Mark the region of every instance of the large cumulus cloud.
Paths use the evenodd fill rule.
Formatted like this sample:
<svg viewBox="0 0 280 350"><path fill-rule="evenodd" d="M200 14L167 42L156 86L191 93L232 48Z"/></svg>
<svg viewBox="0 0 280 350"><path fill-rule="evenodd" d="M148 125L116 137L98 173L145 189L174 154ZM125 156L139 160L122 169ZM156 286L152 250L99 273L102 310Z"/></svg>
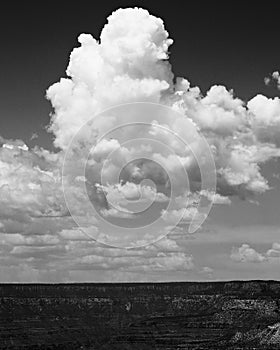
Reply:
<svg viewBox="0 0 280 350"><path fill-rule="evenodd" d="M218 192L222 195L238 195L243 198L249 195L266 191L269 187L260 170L261 164L279 155L278 143L280 110L278 99L269 99L261 95L255 97L247 103L236 97L232 91L223 86L212 86L204 97L198 87L192 87L186 79L178 78L174 81L171 67L168 62L169 46L172 42L161 20L149 14L145 9L120 9L111 15L101 33L100 43L89 34L83 34L79 36L80 47L74 49L70 56L67 72L69 78L63 79L49 88L47 94L54 107L50 128L55 135L55 145L63 149L67 148L71 139L84 124L100 111L117 104L136 101L150 101L165 104L181 112L185 119L192 120L207 140L212 148L218 173ZM164 121L170 129L176 131L184 128L184 120L174 120ZM169 135L164 135L163 140L170 144ZM163 121L159 118L153 121L163 126Z"/></svg>

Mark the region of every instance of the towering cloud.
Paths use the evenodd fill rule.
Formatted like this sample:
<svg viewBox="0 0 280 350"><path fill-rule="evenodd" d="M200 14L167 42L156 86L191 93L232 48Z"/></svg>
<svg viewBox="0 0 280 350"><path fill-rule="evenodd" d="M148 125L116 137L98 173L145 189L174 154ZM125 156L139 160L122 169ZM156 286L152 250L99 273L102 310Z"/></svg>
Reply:
<svg viewBox="0 0 280 350"><path fill-rule="evenodd" d="M70 140L84 124L106 108L127 102L144 101L164 104L180 112L183 117L163 121L159 115L148 121L153 125L164 125L174 132L189 128L185 121L191 121L207 140L214 155L217 172L217 192L223 196L237 195L242 198L266 191L269 187L260 170L261 164L280 154L278 141L280 111L278 98L271 100L261 95L256 96L247 104L233 95L233 91L229 91L223 86L212 86L205 96L202 96L198 87L191 87L187 79L179 78L174 81L170 65L167 60L169 47L172 42L161 20L151 15L144 9L121 9L113 13L102 31L99 43L89 34L83 34L79 36L80 47L73 50L67 70L68 79L63 79L49 88L47 94L54 108L50 129L55 135L55 145L65 151L69 146ZM107 130L104 123L110 123L110 129L117 125L105 119L92 124L92 129ZM175 155L182 156L175 147L171 135L157 137L173 147ZM190 160L183 165L189 173L196 174L200 169L194 169L194 163ZM103 141L103 150L117 144L118 140ZM91 147L94 143L92 133L82 134L85 143L87 138L91 140ZM132 150L120 148L120 152L128 153ZM105 152L103 156L104 160L109 153ZM193 176L193 183L199 179ZM191 155L186 152L183 156L187 157ZM102 164L102 154L99 160ZM123 120L128 121L124 115Z"/></svg>
<svg viewBox="0 0 280 350"><path fill-rule="evenodd" d="M168 48L172 41L164 27L162 20L151 15L144 9L126 9L117 11L108 18L108 22L103 29L100 38L100 43L89 34L81 34L78 39L81 46L73 50L67 70L68 79L63 79L58 83L51 86L47 92L47 96L51 101L55 110L52 120L51 129L56 136L55 145L63 149L67 148L72 137L84 123L106 108L122 103L137 101L143 101L160 102L164 92L172 88L172 81L173 77L170 65L167 61L168 57Z"/></svg>

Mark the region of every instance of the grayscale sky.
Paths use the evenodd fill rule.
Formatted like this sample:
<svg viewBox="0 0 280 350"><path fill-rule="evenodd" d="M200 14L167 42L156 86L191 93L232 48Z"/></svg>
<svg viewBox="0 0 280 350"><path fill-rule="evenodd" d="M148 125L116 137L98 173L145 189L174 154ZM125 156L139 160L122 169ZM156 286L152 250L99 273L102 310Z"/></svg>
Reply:
<svg viewBox="0 0 280 350"><path fill-rule="evenodd" d="M2 53L0 57L0 174L0 282L133 281L172 281L246 279L279 279L280 257L280 122L279 77L280 61L278 8L276 4L265 5L217 2L206 5L175 1L171 3L142 1L88 2L72 5L66 2L12 3L1 5L0 26ZM85 208L72 181L76 177L80 182L79 162L85 154L80 143L70 156L66 174L72 208L83 227L77 227L66 205L61 185L61 171L65 154L78 130L96 113L119 104L137 101L159 103L176 108L195 123L213 150L217 172L217 196L210 192L205 196L215 202L208 217L198 231L189 234L187 224L183 222L168 233L166 237L153 244L133 249L121 249L96 242L82 231L90 223L85 221ZM152 214L162 209L168 190L155 166L143 161L124 171L123 175L128 185L138 169L141 175L138 180L147 177L153 180L160 196ZM93 154L94 168L88 180L92 186L100 179L99 167L108 151L115 151L108 177L113 175L117 161L122 164L127 150L117 148L114 138L122 135L113 135ZM176 220L183 207L178 201L185 200L183 192L179 194L182 183L171 159L164 157L162 161L174 176L177 188L176 211L168 213L165 229ZM113 222L126 223L128 216L112 210L107 198L101 198L98 191L93 189L91 199L108 219L111 215ZM108 187L104 190L115 200L126 191L132 197L136 186ZM180 117L176 122L167 116L164 125L175 131L185 126ZM194 189L201 180L197 176L195 164L186 169L190 174L190 183ZM116 12L102 32L108 18L116 9L141 7L150 13L135 10ZM90 222L91 227L103 243L104 236L96 222ZM80 140L86 145L94 136L83 129ZM99 125L102 130L108 127L108 115L104 114ZM153 191L145 194L144 201L154 195ZM169 42L164 28L175 42ZM176 81L176 77L185 77L185 82ZM154 150L151 157L155 160L158 153ZM172 144L168 136L163 143ZM150 219L147 214L140 222Z"/></svg>

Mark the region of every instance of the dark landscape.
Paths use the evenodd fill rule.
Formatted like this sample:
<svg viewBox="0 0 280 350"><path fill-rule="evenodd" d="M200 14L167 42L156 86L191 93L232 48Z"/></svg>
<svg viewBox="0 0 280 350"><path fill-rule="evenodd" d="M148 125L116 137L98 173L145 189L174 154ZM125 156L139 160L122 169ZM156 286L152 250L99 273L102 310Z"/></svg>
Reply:
<svg viewBox="0 0 280 350"><path fill-rule="evenodd" d="M265 349L280 349L280 282L270 281L231 281L233 282L143 283L93 284L0 284L1 309L0 313L1 341L1 349L123 349Z"/></svg>

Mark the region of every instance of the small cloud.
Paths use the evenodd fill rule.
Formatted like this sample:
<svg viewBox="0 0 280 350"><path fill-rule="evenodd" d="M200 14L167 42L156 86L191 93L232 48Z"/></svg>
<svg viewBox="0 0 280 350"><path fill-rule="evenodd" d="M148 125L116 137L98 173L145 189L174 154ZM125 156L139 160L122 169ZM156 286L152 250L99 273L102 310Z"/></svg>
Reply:
<svg viewBox="0 0 280 350"><path fill-rule="evenodd" d="M204 275L206 275L208 278L212 278L213 276L213 274L214 270L210 267L206 266L204 267L200 270L200 273Z"/></svg>
<svg viewBox="0 0 280 350"><path fill-rule="evenodd" d="M274 82L276 83L278 89L280 89L280 75L279 71L275 71L269 76L264 78L264 84L268 86Z"/></svg>
<svg viewBox="0 0 280 350"><path fill-rule="evenodd" d="M258 263L262 262L266 260L266 257L252 248L247 244L242 244L242 246L238 248L234 247L232 250L230 258L234 261L237 262L248 263L246 262Z"/></svg>
<svg viewBox="0 0 280 350"><path fill-rule="evenodd" d="M265 85L269 86L268 85L270 84L271 80L271 78L269 77L265 77L264 80Z"/></svg>
<svg viewBox="0 0 280 350"><path fill-rule="evenodd" d="M37 133L35 132L33 133L32 134L30 138L30 141L37 139L39 137Z"/></svg>
<svg viewBox="0 0 280 350"><path fill-rule="evenodd" d="M200 191L200 194L204 196L210 201L214 204L231 204L231 200L226 196L223 196L217 193L205 190L201 190L203 191Z"/></svg>
<svg viewBox="0 0 280 350"><path fill-rule="evenodd" d="M272 244L272 248L267 251L267 253L266 253L269 258L280 258L280 244L279 242L275 242Z"/></svg>

